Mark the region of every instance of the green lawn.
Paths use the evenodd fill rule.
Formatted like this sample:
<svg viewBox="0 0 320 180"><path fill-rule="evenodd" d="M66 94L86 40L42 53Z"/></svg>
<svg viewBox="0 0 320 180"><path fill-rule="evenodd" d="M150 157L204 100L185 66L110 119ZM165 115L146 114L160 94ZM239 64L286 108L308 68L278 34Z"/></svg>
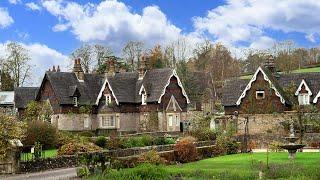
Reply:
<svg viewBox="0 0 320 180"><path fill-rule="evenodd" d="M281 153L269 153L269 165L267 168L267 154L265 153L242 154L230 155L212 158L207 159L195 162L177 165L163 166L139 166L135 168L119 170L120 171L113 171L106 176L92 176L88 179L158 179L222 179L258 179L260 170L263 174L263 179L320 179L320 153L298 153L295 161L289 160L287 153L283 152Z"/></svg>
<svg viewBox="0 0 320 180"><path fill-rule="evenodd" d="M307 73L316 72L320 72L320 67L313 67L315 68L310 68L300 69L292 71L292 73ZM252 75L243 75L245 76L240 76L240 79L251 79L252 77Z"/></svg>
<svg viewBox="0 0 320 180"><path fill-rule="evenodd" d="M57 149L49 149L51 150L46 150L42 151L45 153L42 154L42 158L56 157L57 155ZM30 153L22 153L21 156L21 160L24 161L32 160L33 159L33 155Z"/></svg>

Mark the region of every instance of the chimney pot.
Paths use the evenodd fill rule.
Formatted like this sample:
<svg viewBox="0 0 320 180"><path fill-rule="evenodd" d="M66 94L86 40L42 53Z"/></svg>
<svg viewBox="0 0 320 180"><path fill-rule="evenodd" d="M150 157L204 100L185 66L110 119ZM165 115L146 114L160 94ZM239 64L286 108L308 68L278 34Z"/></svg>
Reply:
<svg viewBox="0 0 320 180"><path fill-rule="evenodd" d="M52 71L55 72L56 72L56 69L54 65L53 66Z"/></svg>
<svg viewBox="0 0 320 180"><path fill-rule="evenodd" d="M60 66L58 64L57 68L57 72L60 72Z"/></svg>

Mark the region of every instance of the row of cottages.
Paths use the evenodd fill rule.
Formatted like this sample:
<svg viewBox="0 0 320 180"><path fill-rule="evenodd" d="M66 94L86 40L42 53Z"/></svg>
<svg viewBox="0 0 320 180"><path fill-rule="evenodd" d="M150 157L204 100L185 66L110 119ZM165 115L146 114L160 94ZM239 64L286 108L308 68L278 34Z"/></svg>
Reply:
<svg viewBox="0 0 320 180"><path fill-rule="evenodd" d="M245 129L244 125L247 118L253 117L249 125L250 133L262 133L276 131L281 131L281 122L292 119L297 118L297 116L293 111L299 106L303 108L306 107L316 110L320 110L320 73L295 73L287 74L277 73L274 61L271 56L265 63L264 66L259 67L253 75L251 79L235 79L227 81L223 88L222 103L227 118L231 118L233 120L237 119L238 123L238 130L243 130Z"/></svg>
<svg viewBox="0 0 320 180"><path fill-rule="evenodd" d="M110 58L107 62L109 68L105 75L84 73L80 63L80 59L75 60L73 70L73 72L62 72L55 70L46 72L39 88L17 88L15 92L15 104L21 117L28 103L32 100L48 102L52 108L53 114L50 121L57 126L59 130L75 131L92 130L96 130L100 132L115 130L119 132L139 132L148 130L147 126L152 116L157 121L155 131L180 131L180 122L186 120L187 116L187 108L189 101L188 97L175 70L171 69L152 69L148 70L146 67L146 58L142 58L140 63L139 72L116 72L115 67L115 60Z"/></svg>

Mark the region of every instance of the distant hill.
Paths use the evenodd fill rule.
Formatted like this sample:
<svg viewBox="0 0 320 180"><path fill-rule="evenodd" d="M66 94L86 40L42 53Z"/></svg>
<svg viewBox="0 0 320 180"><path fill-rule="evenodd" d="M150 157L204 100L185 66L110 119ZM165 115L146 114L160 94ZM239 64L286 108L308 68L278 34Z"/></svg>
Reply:
<svg viewBox="0 0 320 180"><path fill-rule="evenodd" d="M314 67L310 68L307 68L294 70L292 73L307 73L316 72L320 72L320 67ZM240 79L251 79L252 75L243 75L245 76L240 76ZM280 73L282 73L281 71Z"/></svg>

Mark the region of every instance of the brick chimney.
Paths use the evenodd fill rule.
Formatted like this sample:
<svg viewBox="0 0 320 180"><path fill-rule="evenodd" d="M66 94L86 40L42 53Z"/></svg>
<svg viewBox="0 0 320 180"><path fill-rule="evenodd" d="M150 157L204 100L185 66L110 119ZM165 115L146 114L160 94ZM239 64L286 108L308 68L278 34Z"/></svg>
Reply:
<svg viewBox="0 0 320 180"><path fill-rule="evenodd" d="M277 72L276 70L275 61L274 63L274 58L271 54L267 59L264 64L264 67L268 69L272 74L273 72L273 74Z"/></svg>
<svg viewBox="0 0 320 180"><path fill-rule="evenodd" d="M57 72L58 72L62 71L60 70L60 66L58 64L57 68Z"/></svg>
<svg viewBox="0 0 320 180"><path fill-rule="evenodd" d="M108 66L106 70L106 74L109 76L114 76L116 72L116 68L115 66L116 62L115 57L111 56L112 57L108 57L106 61L106 62Z"/></svg>
<svg viewBox="0 0 320 180"><path fill-rule="evenodd" d="M138 74L139 72L139 80L142 80L147 70L147 57L146 55L142 55L139 65Z"/></svg>
<svg viewBox="0 0 320 180"><path fill-rule="evenodd" d="M74 64L73 71L74 72L76 76L79 81L84 81L84 72L81 66L80 58L78 58L74 60Z"/></svg>

